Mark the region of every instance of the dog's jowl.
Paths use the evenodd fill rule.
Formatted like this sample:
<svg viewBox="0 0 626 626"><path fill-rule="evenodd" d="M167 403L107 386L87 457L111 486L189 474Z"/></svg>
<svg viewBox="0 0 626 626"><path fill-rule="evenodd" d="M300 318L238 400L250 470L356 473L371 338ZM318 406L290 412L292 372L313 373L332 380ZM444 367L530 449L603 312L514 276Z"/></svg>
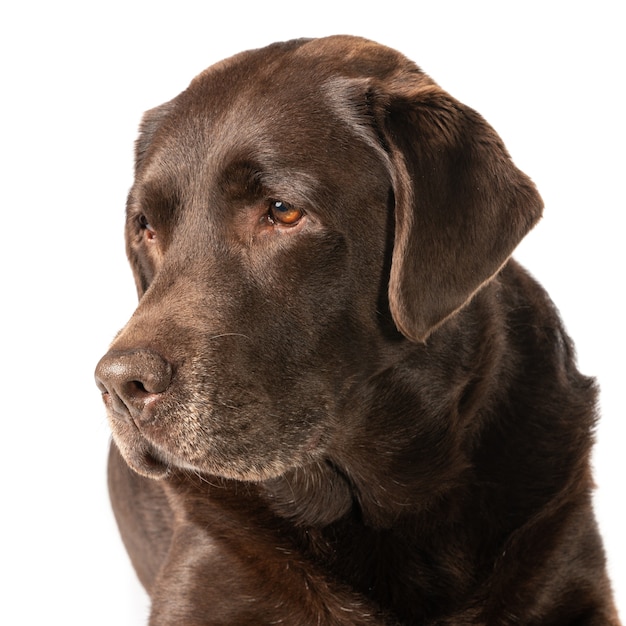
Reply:
<svg viewBox="0 0 626 626"><path fill-rule="evenodd" d="M509 256L542 214L542 200L530 179L515 167L500 138L478 113L454 99L410 61L391 49L356 37L285 42L238 55L204 71L178 97L145 113L136 147L135 179L127 204L126 241L140 304L95 370L113 434L109 463L110 493L121 534L139 578L152 598L151 626L240 625L618 625L591 501L590 451L596 415L594 382L577 372L572 345L546 292Z"/></svg>

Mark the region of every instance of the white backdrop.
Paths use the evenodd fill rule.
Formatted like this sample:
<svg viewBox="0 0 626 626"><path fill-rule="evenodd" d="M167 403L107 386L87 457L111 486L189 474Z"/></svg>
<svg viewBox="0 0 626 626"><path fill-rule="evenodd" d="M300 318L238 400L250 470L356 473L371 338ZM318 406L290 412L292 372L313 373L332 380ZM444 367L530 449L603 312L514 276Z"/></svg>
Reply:
<svg viewBox="0 0 626 626"><path fill-rule="evenodd" d="M626 562L624 484L626 477L626 431L623 401L625 339L622 301L624 288L624 72L623 20L616 1L434 2L232 2L140 1L110 2L25 1L0 8L0 52L2 95L0 102L1 211L1 404L0 623L14 626L55 623L67 625L137 625L144 622L148 603L133 576L110 513L105 485L105 459L109 433L92 373L97 361L135 306L134 286L124 256L122 231L125 196L131 183L133 142L141 112L176 95L204 67L240 50L295 37L344 33L364 35L402 50L453 95L480 111L502 136L517 164L536 181L547 205L545 217L516 253L549 290L577 343L581 370L598 378L602 388L602 417L595 454L597 515L605 538L618 604L626 616Z"/></svg>

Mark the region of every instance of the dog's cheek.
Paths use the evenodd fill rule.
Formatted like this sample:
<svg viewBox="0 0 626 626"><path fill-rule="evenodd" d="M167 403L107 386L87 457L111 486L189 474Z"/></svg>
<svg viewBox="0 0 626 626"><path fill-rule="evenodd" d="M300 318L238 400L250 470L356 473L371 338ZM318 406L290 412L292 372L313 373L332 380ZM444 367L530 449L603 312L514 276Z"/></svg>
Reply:
<svg viewBox="0 0 626 626"><path fill-rule="evenodd" d="M281 320L283 311L289 324L284 326L285 333L292 332L304 340L308 337L314 338L320 326L324 326L334 318L334 314L340 311L349 297L349 259L347 243L339 233L328 233L323 235L318 235L299 238L290 247L279 251L266 264L260 281L261 297L274 305L275 311L273 318Z"/></svg>
<svg viewBox="0 0 626 626"><path fill-rule="evenodd" d="M325 233L321 235L298 238L294 245L266 260L264 271L257 274L249 302L242 301L237 317L244 320L250 340L236 344L246 350L239 362L228 370L236 373L257 370L256 378L274 398L281 397L277 410L292 403L301 406L308 403L318 408L331 404L340 394L340 387L355 371L363 371L363 354L369 357L365 367L375 362L376 306L379 276L375 268L365 268L354 259L346 239L340 233ZM358 287L364 283L371 285L369 295L361 294ZM333 412L335 407L327 406L326 412ZM371 278L363 274L369 271L373 272Z"/></svg>

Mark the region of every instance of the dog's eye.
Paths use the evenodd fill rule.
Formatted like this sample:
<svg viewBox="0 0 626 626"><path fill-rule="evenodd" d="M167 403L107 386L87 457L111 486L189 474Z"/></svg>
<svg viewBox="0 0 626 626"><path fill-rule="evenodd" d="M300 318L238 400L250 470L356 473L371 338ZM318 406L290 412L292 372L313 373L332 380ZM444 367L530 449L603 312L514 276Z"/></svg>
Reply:
<svg viewBox="0 0 626 626"><path fill-rule="evenodd" d="M296 225L302 218L305 213L301 210L281 201L270 201L269 218L272 223L288 226Z"/></svg>
<svg viewBox="0 0 626 626"><path fill-rule="evenodd" d="M143 232L144 236L151 241L156 238L156 232L150 224L146 216L142 214L139 218L139 223L140 227Z"/></svg>

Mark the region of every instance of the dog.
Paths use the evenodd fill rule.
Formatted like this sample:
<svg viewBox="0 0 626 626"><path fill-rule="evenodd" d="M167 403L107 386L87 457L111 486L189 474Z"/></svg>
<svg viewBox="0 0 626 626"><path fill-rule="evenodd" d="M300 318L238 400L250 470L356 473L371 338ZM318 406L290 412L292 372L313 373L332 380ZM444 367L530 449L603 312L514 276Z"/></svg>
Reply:
<svg viewBox="0 0 626 626"><path fill-rule="evenodd" d="M150 625L512 625L619 625L593 511L590 457L596 413L596 382L577 372L573 346L548 295L510 255L541 216L543 203L531 180L515 167L500 138L478 113L454 99L402 54L366 39L337 36L285 42L239 54L205 70L179 96L145 114L136 145L135 179L128 198L125 237L139 297L139 306L95 369L113 435L107 472L113 508L129 556L151 599Z"/></svg>

